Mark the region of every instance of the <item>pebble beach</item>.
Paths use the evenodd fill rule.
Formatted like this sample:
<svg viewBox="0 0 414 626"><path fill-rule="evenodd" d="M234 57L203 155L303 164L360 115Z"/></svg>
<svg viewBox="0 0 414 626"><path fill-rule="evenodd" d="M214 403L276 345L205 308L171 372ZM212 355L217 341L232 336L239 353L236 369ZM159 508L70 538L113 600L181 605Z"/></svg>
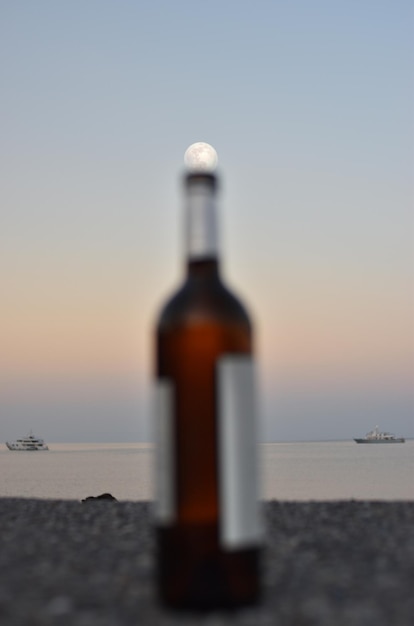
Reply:
<svg viewBox="0 0 414 626"><path fill-rule="evenodd" d="M164 611L158 606L154 591L154 550L150 502L138 502L53 500L5 498L0 500L0 623L4 626L92 626L183 625L316 626L410 626L414 623L414 502L353 501L303 502L268 501L262 504L265 527L263 569L263 602L258 608L241 610L235 613L191 614L173 614Z"/></svg>

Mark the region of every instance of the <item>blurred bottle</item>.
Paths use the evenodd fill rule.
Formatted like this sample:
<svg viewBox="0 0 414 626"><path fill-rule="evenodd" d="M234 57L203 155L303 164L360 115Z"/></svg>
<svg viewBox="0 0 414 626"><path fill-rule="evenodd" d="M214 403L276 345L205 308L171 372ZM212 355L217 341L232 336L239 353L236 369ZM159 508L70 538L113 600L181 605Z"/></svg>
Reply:
<svg viewBox="0 0 414 626"><path fill-rule="evenodd" d="M259 554L260 532L257 495L254 372L251 322L243 305L224 285L220 277L216 205L217 178L214 172L217 156L215 150L206 143L191 145L184 156L188 169L185 179L185 218L187 273L184 283L163 308L156 329L156 473L157 489L156 512L158 591L163 604L170 607L205 610L254 604L259 599Z"/></svg>

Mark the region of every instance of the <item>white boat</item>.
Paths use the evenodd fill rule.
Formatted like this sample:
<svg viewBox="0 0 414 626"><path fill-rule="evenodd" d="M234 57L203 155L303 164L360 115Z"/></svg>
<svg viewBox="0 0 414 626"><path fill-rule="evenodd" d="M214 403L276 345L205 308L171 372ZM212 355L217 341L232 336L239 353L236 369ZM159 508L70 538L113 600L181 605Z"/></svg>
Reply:
<svg viewBox="0 0 414 626"><path fill-rule="evenodd" d="M404 443L405 439L401 437L397 437L393 434L388 432L383 432L379 431L378 425L372 431L368 432L364 438L355 438L354 441L358 443Z"/></svg>
<svg viewBox="0 0 414 626"><path fill-rule="evenodd" d="M45 443L43 439L38 438L34 436L31 431L28 436L10 442L6 442L6 445L9 450L16 451L43 451L49 449Z"/></svg>

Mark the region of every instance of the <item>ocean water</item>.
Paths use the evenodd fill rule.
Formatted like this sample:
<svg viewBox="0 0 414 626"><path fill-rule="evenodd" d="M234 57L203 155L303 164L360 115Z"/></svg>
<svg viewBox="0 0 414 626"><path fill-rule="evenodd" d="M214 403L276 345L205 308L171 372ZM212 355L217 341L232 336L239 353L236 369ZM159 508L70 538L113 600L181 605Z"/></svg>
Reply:
<svg viewBox="0 0 414 626"><path fill-rule="evenodd" d="M378 500L414 500L414 440L408 440L405 444L359 445L352 441L260 444L261 498L296 501L349 499ZM16 497L72 499L79 500L87 496L110 492L119 500L151 500L154 494L153 483L153 469L154 451L151 444L74 444L50 443L48 452L10 452L3 443L0 448L0 497Z"/></svg>

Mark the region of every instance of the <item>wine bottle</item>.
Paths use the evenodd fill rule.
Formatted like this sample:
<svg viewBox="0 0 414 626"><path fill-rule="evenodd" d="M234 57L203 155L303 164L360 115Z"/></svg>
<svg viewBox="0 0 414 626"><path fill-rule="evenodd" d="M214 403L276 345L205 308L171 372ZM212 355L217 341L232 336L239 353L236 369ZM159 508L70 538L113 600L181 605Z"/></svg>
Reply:
<svg viewBox="0 0 414 626"><path fill-rule="evenodd" d="M157 585L162 604L173 608L208 610L254 604L259 600L260 527L257 494L254 375L252 325L244 306L224 285L220 277L216 198L217 192L216 153L210 144L196 143L186 151L185 206L186 277L183 284L165 305L159 317L156 330L156 489Z"/></svg>

